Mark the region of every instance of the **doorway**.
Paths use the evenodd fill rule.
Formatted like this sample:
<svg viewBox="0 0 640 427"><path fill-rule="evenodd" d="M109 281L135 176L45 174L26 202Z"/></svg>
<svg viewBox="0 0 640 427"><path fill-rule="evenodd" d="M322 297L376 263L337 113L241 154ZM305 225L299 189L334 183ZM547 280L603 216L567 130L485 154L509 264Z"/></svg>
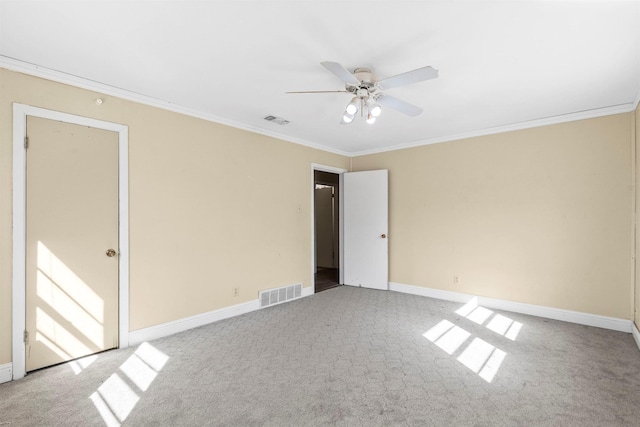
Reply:
<svg viewBox="0 0 640 427"><path fill-rule="evenodd" d="M314 288L316 293L339 286L340 282L340 225L339 221L340 215L340 179L339 174L325 171L314 170L314 228L315 254L314 265L315 269L314 278Z"/></svg>
<svg viewBox="0 0 640 427"><path fill-rule="evenodd" d="M388 273L388 170L378 170L351 172L334 167L312 164L311 173L311 213L312 262L311 281L316 289L316 279L327 283L319 283L316 292L335 286L344 285L363 287L385 290L389 290ZM331 258L330 271L324 270L323 261L318 258L318 239L322 238L318 232L318 223L316 219L316 183L319 190L331 186L333 205L329 209L333 221L327 227L333 231L329 234L335 239L324 247L333 247ZM324 190L327 199L330 190Z"/></svg>
<svg viewBox="0 0 640 427"><path fill-rule="evenodd" d="M43 367L78 357L88 349L89 354L109 348L128 347L129 309L128 148L128 127L123 125L15 103L14 107L13 146L13 219L12 368L14 380L24 377L27 370L38 369L39 363L27 365L27 348L35 339L46 348ZM27 188L37 180L27 168L29 144L26 132L36 126L38 122L69 129L72 135L86 130L93 136L105 132L110 136L111 162L109 176L111 197L110 222L116 226L108 234L109 241L99 238L89 240L98 240L97 262L110 266L111 278L110 295L101 294L100 288L82 287L82 282L94 282L83 268L89 263L72 255L73 249L66 246L55 234L33 234L39 230L50 230L47 217L49 205L44 210L32 207L28 212L28 198L44 191L44 198L50 196L46 188ZM39 181L47 185L48 178L52 181L77 166L88 170L89 174L97 173L93 166L81 161L66 165L55 164L58 160L67 161L48 153L40 157L40 166L45 165L45 177ZM47 340L53 337L58 339L65 336L69 339L63 345L47 347ZM73 210L85 214L84 209L95 204L91 203L73 203ZM73 216L58 212L53 215L69 223L77 223ZM71 177L68 183L59 183L53 186L71 188L75 179ZM62 234L88 235L86 230L66 231ZM32 223L31 215L39 211L41 223ZM30 166L38 165L37 156L29 159ZM27 281L36 284L28 291ZM88 193L100 193L93 186ZM96 223L94 229L103 229L102 225ZM35 318L28 319L32 311L36 313ZM99 177L92 185L105 179ZM65 333L72 331L73 339ZM78 318L69 319L72 314ZM76 255L81 258L87 254Z"/></svg>

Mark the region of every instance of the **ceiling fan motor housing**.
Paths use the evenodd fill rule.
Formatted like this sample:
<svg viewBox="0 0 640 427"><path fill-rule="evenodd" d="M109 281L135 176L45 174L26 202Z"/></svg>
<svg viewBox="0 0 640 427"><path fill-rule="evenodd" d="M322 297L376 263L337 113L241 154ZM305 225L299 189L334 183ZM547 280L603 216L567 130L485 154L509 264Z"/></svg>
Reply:
<svg viewBox="0 0 640 427"><path fill-rule="evenodd" d="M377 77L367 68L356 68L353 73L356 78L360 80L361 84L368 86L373 86L377 80Z"/></svg>
<svg viewBox="0 0 640 427"><path fill-rule="evenodd" d="M360 85L353 85L348 82L345 86L346 90L363 100L365 100L370 97L375 97L376 93L378 89L376 85L377 77L367 68L355 68L353 75L360 81Z"/></svg>

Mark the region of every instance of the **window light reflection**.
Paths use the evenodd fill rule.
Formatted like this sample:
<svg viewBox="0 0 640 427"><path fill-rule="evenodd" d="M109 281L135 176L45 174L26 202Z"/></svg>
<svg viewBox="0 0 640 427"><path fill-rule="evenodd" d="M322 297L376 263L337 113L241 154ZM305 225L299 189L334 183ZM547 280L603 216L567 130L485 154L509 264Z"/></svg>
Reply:
<svg viewBox="0 0 640 427"><path fill-rule="evenodd" d="M106 411L102 404L106 405L112 416L109 420L107 423L113 425L113 417L117 420L118 425L126 419L137 403L140 398L122 378L118 374L114 373L89 397L94 403L99 402L102 407L101 413L105 419L103 411ZM96 405L99 411L101 409Z"/></svg>
<svg viewBox="0 0 640 427"><path fill-rule="evenodd" d="M95 354L89 356L71 361L69 365L77 376L79 374L94 362L99 356Z"/></svg>
<svg viewBox="0 0 640 427"><path fill-rule="evenodd" d="M471 334L465 330L445 320L444 320L423 335L428 339L450 355L454 353L469 337Z"/></svg>
<svg viewBox="0 0 640 427"><path fill-rule="evenodd" d="M48 247L39 241L37 245L37 269L60 287L60 289L70 296L94 318L101 324L104 320L104 302L96 293L63 262L54 254L50 251Z"/></svg>
<svg viewBox="0 0 640 427"><path fill-rule="evenodd" d="M474 337L468 345L462 349L456 360L461 363L484 380L491 383L499 370L507 355L505 351L478 337ZM455 312L457 314L479 325L483 325L491 331L510 340L515 341L524 324L478 305L478 298L474 297ZM449 320L444 319L424 333L423 336L450 355L456 353L471 336L471 333L459 327Z"/></svg>
<svg viewBox="0 0 640 427"><path fill-rule="evenodd" d="M484 324L487 319L493 314L493 311L480 306L477 306L469 315L465 316L470 320L480 325Z"/></svg>
<svg viewBox="0 0 640 427"><path fill-rule="evenodd" d="M39 307L36 307L36 340L41 342L61 357L68 359L85 356L94 352L63 326L55 320Z"/></svg>
<svg viewBox="0 0 640 427"><path fill-rule="evenodd" d="M147 391L169 359L167 355L157 349L145 341L119 368L120 372L124 374L124 378L114 373L89 397L100 414L108 427L119 426L125 421L140 399L143 393Z"/></svg>

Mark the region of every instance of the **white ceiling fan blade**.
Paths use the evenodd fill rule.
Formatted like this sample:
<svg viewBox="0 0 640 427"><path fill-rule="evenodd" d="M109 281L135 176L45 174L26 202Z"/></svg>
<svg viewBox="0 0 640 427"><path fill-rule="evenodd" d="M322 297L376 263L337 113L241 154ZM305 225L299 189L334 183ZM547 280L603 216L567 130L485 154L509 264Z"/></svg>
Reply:
<svg viewBox="0 0 640 427"><path fill-rule="evenodd" d="M335 62L325 61L320 63L324 67L339 78L344 82L351 85L356 85L356 86L360 85L360 81L351 73L340 64Z"/></svg>
<svg viewBox="0 0 640 427"><path fill-rule="evenodd" d="M400 99L389 95L385 94L377 98L377 102L383 106L390 108L411 116L417 116L422 113L423 109Z"/></svg>
<svg viewBox="0 0 640 427"><path fill-rule="evenodd" d="M418 69L400 74L381 80L376 83L383 89L388 89L431 79L438 77L438 71L430 66L426 66Z"/></svg>
<svg viewBox="0 0 640 427"><path fill-rule="evenodd" d="M349 93L345 90L322 90L318 91L290 91L284 93L286 94L306 94L327 93Z"/></svg>

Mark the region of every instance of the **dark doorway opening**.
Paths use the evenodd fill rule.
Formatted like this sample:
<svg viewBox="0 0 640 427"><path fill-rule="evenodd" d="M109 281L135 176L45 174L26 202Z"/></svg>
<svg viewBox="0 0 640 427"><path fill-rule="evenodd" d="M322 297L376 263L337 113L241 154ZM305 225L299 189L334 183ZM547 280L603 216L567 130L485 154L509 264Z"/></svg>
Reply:
<svg viewBox="0 0 640 427"><path fill-rule="evenodd" d="M315 222L314 226L315 234L315 263L314 267L315 289L316 293L339 285L339 178L338 174L315 170L314 175L314 196Z"/></svg>

